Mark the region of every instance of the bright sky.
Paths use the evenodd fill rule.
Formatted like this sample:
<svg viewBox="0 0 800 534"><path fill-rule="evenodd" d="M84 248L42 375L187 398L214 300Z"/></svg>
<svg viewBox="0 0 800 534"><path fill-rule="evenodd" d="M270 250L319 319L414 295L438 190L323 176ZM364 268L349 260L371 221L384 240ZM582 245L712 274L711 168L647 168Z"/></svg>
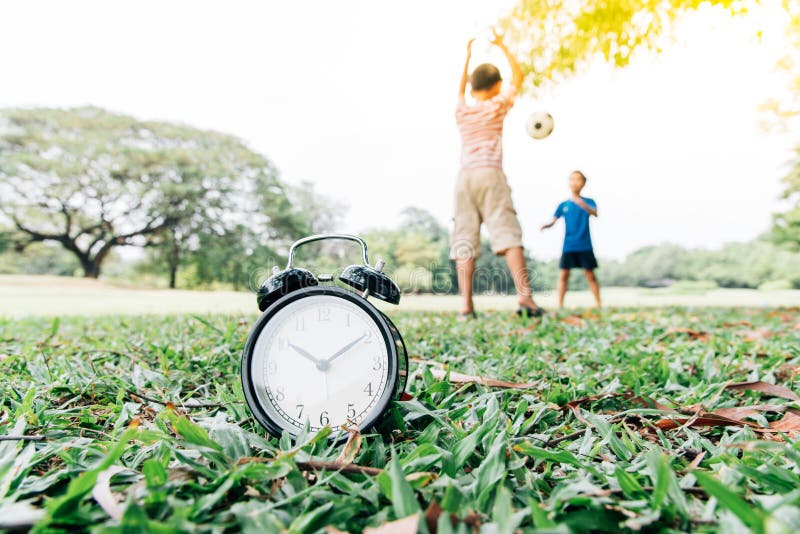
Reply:
<svg viewBox="0 0 800 534"><path fill-rule="evenodd" d="M272 159L289 182L311 181L322 192L350 206L340 229L357 232L370 227L395 226L400 210L412 204L429 210L449 226L452 213L452 190L458 169L459 141L452 114L466 39L472 34L486 35L488 26L513 2L476 0L385 2L364 1L172 2L31 1L0 3L0 50L4 51L0 79L0 106L72 106L92 104L146 119L173 120L235 134ZM592 224L595 246L600 257L620 257L643 245L671 241L694 247L714 247L728 241L751 239L768 229L795 138L760 131L758 105L783 90L785 82L772 68L785 42L777 10L756 17L692 16L680 27L677 42L658 58L642 57L624 72L601 67L557 87L536 102L528 97L518 102L505 123L505 164L527 245L537 258L558 256L562 229L543 234L537 230L567 193L566 176L572 168L581 168L590 179L584 194L597 201L601 217ZM525 137L524 120L535 109L545 109L555 117L555 133L543 142ZM475 64L488 60L502 62L484 41L476 45ZM758 28L766 32L760 45L754 37Z"/></svg>

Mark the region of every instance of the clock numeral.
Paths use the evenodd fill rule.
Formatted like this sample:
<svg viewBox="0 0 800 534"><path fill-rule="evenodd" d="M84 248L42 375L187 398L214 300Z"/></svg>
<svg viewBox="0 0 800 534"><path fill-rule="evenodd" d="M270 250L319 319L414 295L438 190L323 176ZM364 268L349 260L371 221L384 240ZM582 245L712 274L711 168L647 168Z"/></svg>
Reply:
<svg viewBox="0 0 800 534"><path fill-rule="evenodd" d="M363 343L372 343L373 341L373 331L368 329L369 330L365 330Z"/></svg>
<svg viewBox="0 0 800 534"><path fill-rule="evenodd" d="M375 356L373 359L373 365L372 369L376 371L381 370L383 366L380 356Z"/></svg>
<svg viewBox="0 0 800 534"><path fill-rule="evenodd" d="M329 321L330 321L330 308L326 307L322 307L318 309L318 321L322 322Z"/></svg>
<svg viewBox="0 0 800 534"><path fill-rule="evenodd" d="M295 322L295 327L296 331L304 331L305 329L305 321L303 316L297 316Z"/></svg>
<svg viewBox="0 0 800 534"><path fill-rule="evenodd" d="M372 385L370 381L365 388L363 390L369 397L373 396L372 387Z"/></svg>
<svg viewBox="0 0 800 534"><path fill-rule="evenodd" d="M284 337L279 337L278 340L278 350L288 350L289 346L289 343L288 338Z"/></svg>
<svg viewBox="0 0 800 534"><path fill-rule="evenodd" d="M283 386L279 386L276 390L276 399L279 403L285 399L285 389Z"/></svg>
<svg viewBox="0 0 800 534"><path fill-rule="evenodd" d="M349 327L351 326L351 317L350 313L347 313L346 316L346 326Z"/></svg>
<svg viewBox="0 0 800 534"><path fill-rule="evenodd" d="M323 411L320 415L319 421L321 426L323 426L328 425L330 421L328 417L328 413L327 411Z"/></svg>
<svg viewBox="0 0 800 534"><path fill-rule="evenodd" d="M273 375L277 372L277 364L274 360L270 360L267 365L267 368L268 374Z"/></svg>
<svg viewBox="0 0 800 534"><path fill-rule="evenodd" d="M304 408L304 404L298 404L297 403L296 408L298 411L297 417L299 418L302 417L303 412Z"/></svg>
<svg viewBox="0 0 800 534"><path fill-rule="evenodd" d="M348 403L347 408L347 417L352 420L355 419L356 415L356 411L353 403Z"/></svg>

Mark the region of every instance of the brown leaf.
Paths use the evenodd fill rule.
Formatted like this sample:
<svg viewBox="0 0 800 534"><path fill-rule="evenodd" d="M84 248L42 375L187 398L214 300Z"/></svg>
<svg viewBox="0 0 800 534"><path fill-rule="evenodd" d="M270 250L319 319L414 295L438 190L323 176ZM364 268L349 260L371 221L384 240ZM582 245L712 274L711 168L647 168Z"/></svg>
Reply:
<svg viewBox="0 0 800 534"><path fill-rule="evenodd" d="M736 326L740 326L749 327L753 325L748 321L744 320L739 320L741 321L727 322L723 323L722 326L727 328Z"/></svg>
<svg viewBox="0 0 800 534"><path fill-rule="evenodd" d="M443 511L443 510L437 501L432 501L426 510L424 515L425 519L429 532L436 534L437 530L438 520Z"/></svg>
<svg viewBox="0 0 800 534"><path fill-rule="evenodd" d="M752 423L718 415L711 413L705 413L693 418L677 418L673 419L667 418L656 421L655 426L662 430L672 430L688 424L691 427L708 427L731 426L748 426L756 430L763 429L758 425Z"/></svg>
<svg viewBox="0 0 800 534"><path fill-rule="evenodd" d="M452 371L449 372L443 369L431 369L431 372L435 379L442 380L448 379L448 373L450 383L461 384L474 383L490 387L497 387L511 389L529 389L539 386L538 382L521 383L504 381L495 379L472 375L468 375Z"/></svg>
<svg viewBox="0 0 800 534"><path fill-rule="evenodd" d="M743 337L745 342L751 342L759 340L768 338L776 334L765 327L761 327L756 329L739 331L738 334Z"/></svg>
<svg viewBox="0 0 800 534"><path fill-rule="evenodd" d="M794 392L787 387L768 383L760 381L754 381L752 382L732 383L727 385L725 389L735 390L757 391L769 396L778 397L794 401L800 401L800 397Z"/></svg>
<svg viewBox="0 0 800 534"><path fill-rule="evenodd" d="M349 430L349 437L344 447L336 460L336 463L343 464L349 464L353 462L361 447L363 438L357 427L356 429Z"/></svg>
<svg viewBox="0 0 800 534"><path fill-rule="evenodd" d="M395 521L385 523L377 527L364 529L364 534L415 534L418 532L418 528L420 516L419 514L414 514Z"/></svg>
<svg viewBox="0 0 800 534"><path fill-rule="evenodd" d="M800 416L793 412L787 412L783 417L783 418L770 424L771 429L782 432L796 432L800 431Z"/></svg>
<svg viewBox="0 0 800 534"><path fill-rule="evenodd" d="M585 319L578 315L570 315L564 318L560 321L571 326L584 327L586 323Z"/></svg>
<svg viewBox="0 0 800 534"><path fill-rule="evenodd" d="M755 405L751 406L747 406L720 408L714 410L710 413L731 419L740 420L744 420L745 418L754 416L762 412L772 412L781 413L786 410L786 406L770 405Z"/></svg>
<svg viewBox="0 0 800 534"><path fill-rule="evenodd" d="M685 334L691 339L706 342L709 340L709 336L708 332L689 329L689 328L674 327L670 327L657 339L662 339L669 336L673 334Z"/></svg>

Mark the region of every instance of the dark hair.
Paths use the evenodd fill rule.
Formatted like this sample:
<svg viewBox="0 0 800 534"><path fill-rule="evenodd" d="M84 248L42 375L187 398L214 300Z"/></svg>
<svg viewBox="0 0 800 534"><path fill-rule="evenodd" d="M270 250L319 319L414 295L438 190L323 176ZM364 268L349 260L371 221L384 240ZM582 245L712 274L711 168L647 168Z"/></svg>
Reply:
<svg viewBox="0 0 800 534"><path fill-rule="evenodd" d="M579 170L575 170L570 174L578 174L582 179L585 184L587 180L587 179L583 172Z"/></svg>
<svg viewBox="0 0 800 534"><path fill-rule="evenodd" d="M472 90L477 91L485 90L489 89L502 79L499 69L494 64L485 63L476 67L472 73L470 78L470 82Z"/></svg>

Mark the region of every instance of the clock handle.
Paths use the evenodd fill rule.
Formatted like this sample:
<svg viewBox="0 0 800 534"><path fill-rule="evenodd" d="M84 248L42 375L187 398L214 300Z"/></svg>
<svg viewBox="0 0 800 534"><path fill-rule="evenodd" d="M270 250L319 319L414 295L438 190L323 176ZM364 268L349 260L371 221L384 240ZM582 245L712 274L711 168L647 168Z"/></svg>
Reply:
<svg viewBox="0 0 800 534"><path fill-rule="evenodd" d="M287 266L286 269L292 269L293 265L295 250L302 245L307 243L329 239L337 239L353 241L360 244L362 249L362 258L365 266L370 266L368 255L367 243L361 238L357 236L348 234L316 234L301 239L293 243L289 249Z"/></svg>

